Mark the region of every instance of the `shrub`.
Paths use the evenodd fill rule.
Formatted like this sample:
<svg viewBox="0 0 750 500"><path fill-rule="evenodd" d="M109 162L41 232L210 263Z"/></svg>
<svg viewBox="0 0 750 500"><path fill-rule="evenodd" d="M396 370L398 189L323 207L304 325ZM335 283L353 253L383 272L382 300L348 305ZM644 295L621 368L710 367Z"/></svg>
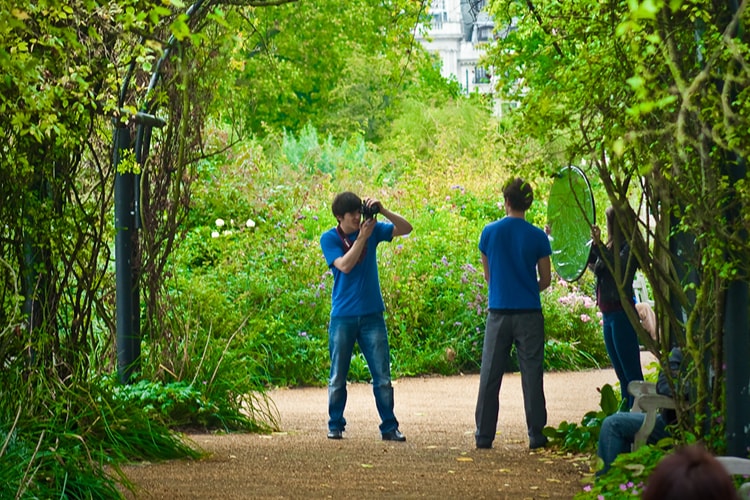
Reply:
<svg viewBox="0 0 750 500"><path fill-rule="evenodd" d="M654 445L643 446L635 452L619 455L613 463L607 473L600 477L591 477L574 499L581 500L620 499L626 497L640 498L648 477L671 447L673 443L671 439L667 438Z"/></svg>
<svg viewBox="0 0 750 500"><path fill-rule="evenodd" d="M0 495L4 498L122 498L117 483L118 479L126 488L132 486L119 471L119 465L132 460L156 460L182 458L199 458L202 454L193 448L159 420L153 420L138 405L128 404L114 395L111 381L100 379L89 381L74 380L64 381L48 377L41 371L30 372L26 380L18 380L4 386L6 397L0 401ZM49 396L45 399L28 397L35 392ZM39 411L34 405L43 405L44 411ZM8 372L4 381L9 382Z"/></svg>
<svg viewBox="0 0 750 500"><path fill-rule="evenodd" d="M601 331L601 317L594 300L583 292L589 281L587 274L577 283L570 283L563 280L556 281L542 295L542 305L545 317L545 327L548 344L545 355L551 357L548 369L555 370L595 368L608 364L608 358Z"/></svg>
<svg viewBox="0 0 750 500"><path fill-rule="evenodd" d="M577 453L595 453L603 420L608 416L618 411L620 402L609 384L605 384L600 390L600 410L587 412L582 419L580 424L563 421L557 428L548 427L543 430L544 435L549 438L551 446L558 447L563 451Z"/></svg>
<svg viewBox="0 0 750 500"><path fill-rule="evenodd" d="M338 152L337 166L329 173L304 152L318 141L311 128L299 139L286 135L278 154L249 143L230 153L226 165L199 164L198 172L202 185L196 192L195 206L205 208L205 215L191 214L183 243L174 256L173 294L179 301L179 319L175 318L183 359L174 366L196 366L204 357L221 370L214 383L224 378L241 379L251 372L253 382L275 385L324 385L328 375L327 329L332 279L319 247L319 236L335 224L329 205L336 192L348 190L379 198L387 207L405 216L416 227L411 234L379 248L380 274L392 351L392 370L395 377L432 373L449 374L479 370L486 313L486 291L477 244L483 225L501 216L497 184L487 183L487 172L474 161L465 169L467 185L443 183L448 175L434 164L415 163L398 175L385 165L375 151L362 155L362 149L328 142L320 148ZM547 340L547 369L578 369L598 366L607 360L592 303L576 284L556 283L543 296ZM365 360L355 351L350 374L351 380L369 381ZM243 195L235 207L226 201L235 199L228 192L239 188ZM208 374L185 368L195 380L207 380ZM544 212L542 191L536 216Z"/></svg>

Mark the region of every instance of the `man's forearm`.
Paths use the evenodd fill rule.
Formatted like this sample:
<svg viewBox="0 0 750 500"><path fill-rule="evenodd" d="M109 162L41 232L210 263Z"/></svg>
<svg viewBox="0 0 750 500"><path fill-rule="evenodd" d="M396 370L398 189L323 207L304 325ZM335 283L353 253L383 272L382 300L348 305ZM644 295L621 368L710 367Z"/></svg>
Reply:
<svg viewBox="0 0 750 500"><path fill-rule="evenodd" d="M365 240L361 240L358 238L354 243L348 252L334 261L334 266L341 271L347 274L356 266L366 243Z"/></svg>
<svg viewBox="0 0 750 500"><path fill-rule="evenodd" d="M411 224L403 217L396 213L381 207L381 214L391 222L394 226L394 231L393 236L397 236L409 234L413 228Z"/></svg>

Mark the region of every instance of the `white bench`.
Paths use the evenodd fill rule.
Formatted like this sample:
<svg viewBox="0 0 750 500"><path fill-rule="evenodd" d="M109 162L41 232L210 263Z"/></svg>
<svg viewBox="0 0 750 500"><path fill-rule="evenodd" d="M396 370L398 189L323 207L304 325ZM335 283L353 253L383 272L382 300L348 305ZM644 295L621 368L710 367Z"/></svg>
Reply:
<svg viewBox="0 0 750 500"><path fill-rule="evenodd" d="M726 456L715 457L724 467L731 476L742 476L746 478L750 477L750 459ZM750 482L746 482L741 485L738 491L739 495L742 500L750 500Z"/></svg>
<svg viewBox="0 0 750 500"><path fill-rule="evenodd" d="M633 446L633 452L647 443L648 438L653 431L655 426L657 414L660 409L676 409L675 401L670 397L658 394L656 390L656 384L644 381L631 381L628 385L628 392L634 396L634 401L631 411L645 413L645 418L641 427L635 435Z"/></svg>
<svg viewBox="0 0 750 500"><path fill-rule="evenodd" d="M649 293L648 284L644 276L641 272L636 272L633 282L633 288L635 296L638 302L645 303L652 307L654 306L654 301L650 297Z"/></svg>
<svg viewBox="0 0 750 500"><path fill-rule="evenodd" d="M650 435L654 430L657 414L660 409L675 409L676 405L674 399L656 393L656 384L643 381L631 381L628 386L628 392L635 397L631 411L645 413L645 418L643 424L636 434L632 448L633 452L645 445ZM725 468L729 475L750 478L750 459L737 457L721 456L716 458ZM750 500L750 482L746 482L739 489L740 498L744 500Z"/></svg>

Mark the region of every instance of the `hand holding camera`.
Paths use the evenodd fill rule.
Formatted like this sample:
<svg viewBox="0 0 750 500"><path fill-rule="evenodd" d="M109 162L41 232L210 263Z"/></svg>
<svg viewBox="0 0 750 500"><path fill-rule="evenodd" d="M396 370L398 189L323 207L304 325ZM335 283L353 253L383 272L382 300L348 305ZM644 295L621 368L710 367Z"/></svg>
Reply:
<svg viewBox="0 0 750 500"><path fill-rule="evenodd" d="M372 219L380 212L381 206L379 201L368 198L363 201L361 209L361 213L365 220Z"/></svg>
<svg viewBox="0 0 750 500"><path fill-rule="evenodd" d="M600 241L601 231L599 227L595 225L591 225L591 234L593 242L595 245L599 245Z"/></svg>

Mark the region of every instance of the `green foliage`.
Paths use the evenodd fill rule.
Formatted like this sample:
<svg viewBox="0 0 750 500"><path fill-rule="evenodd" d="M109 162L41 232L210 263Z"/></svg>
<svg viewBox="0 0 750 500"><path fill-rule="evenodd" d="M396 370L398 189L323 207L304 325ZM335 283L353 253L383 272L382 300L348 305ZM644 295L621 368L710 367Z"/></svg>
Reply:
<svg viewBox="0 0 750 500"><path fill-rule="evenodd" d="M580 348L579 342L575 341L559 341L555 339L550 339L545 342L545 371L561 371L580 370L593 367L600 367L599 360Z"/></svg>
<svg viewBox="0 0 750 500"><path fill-rule="evenodd" d="M192 347L233 339L221 364L225 378L234 379L243 362L256 368L256 382L283 385L325 384L328 374L327 329L332 281L319 247L319 236L336 222L330 214L330 201L338 190L349 189L376 196L388 207L407 217L417 229L410 235L379 247L380 274L392 351L394 376L434 373L449 374L479 370L486 313L486 289L476 242L484 224L500 216L496 193L472 178L471 171L481 176L479 167L467 167L465 180L476 189L454 184L431 184L436 174L431 161L421 164L392 188L379 168L385 164L376 151L367 155L372 167L360 169L361 156L342 142L328 141L325 146L341 152L345 159L326 176L313 160L300 167L289 159L298 158L302 164L323 146L311 127L298 138L286 134L275 157L274 150L260 151L255 143L244 144L227 155L227 163L205 162L199 166L194 202L202 210L193 212L182 243L174 258L173 296L180 297L179 316L189 327ZM575 286L560 281L544 294L547 336L546 368L560 370L596 367L607 362L598 322L584 317L596 318L593 302ZM369 381L365 360L355 352L350 375L353 380ZM182 373L204 355L197 351L189 355L193 362L175 364L169 370ZM228 358L237 356L237 366L225 367ZM206 374L189 377L207 381Z"/></svg>
<svg viewBox="0 0 750 500"><path fill-rule="evenodd" d="M221 427L226 428L226 415L222 415L217 404L207 400L205 394L185 382L177 382L166 384L142 380L135 384L114 387L114 392L117 398L125 404L140 407L151 421L158 421L167 427L214 428ZM239 414L234 418L243 418Z"/></svg>
<svg viewBox="0 0 750 500"><path fill-rule="evenodd" d="M600 390L600 410L587 412L579 424L562 421L558 427L546 427L542 432L549 438L551 446L559 447L563 452L582 453L595 453L603 420L619 410L619 401L610 384L605 384Z"/></svg>
<svg viewBox="0 0 750 500"><path fill-rule="evenodd" d="M114 393L108 383L79 383L65 384L58 380L45 379L41 373L23 381L16 379L14 385L8 374L4 376L4 396L0 402L0 468L0 491L3 497L34 498L121 498L116 480L128 487L127 479L118 472L118 465L131 460L154 460L180 458L198 458L200 454L162 423L135 405L125 404ZM56 394L54 399L41 400L39 393Z"/></svg>
<svg viewBox="0 0 750 500"><path fill-rule="evenodd" d="M492 166L496 162L503 162L502 158L487 156L482 163L462 161L462 157L473 158L481 158L493 149L488 141L495 141L496 125L489 110L482 103L471 100L447 100L435 103L411 99L403 101L401 113L393 120L389 134L381 146L385 151L392 151L399 160L409 162L439 162L432 167L436 180L446 179L445 187L456 184L450 180L453 173L452 180L472 178L472 174L463 169L485 167L485 173L499 170L506 171L500 165ZM455 175L457 166L463 171L463 175ZM446 172L442 167L444 162L450 170Z"/></svg>
<svg viewBox="0 0 750 500"><path fill-rule="evenodd" d="M574 497L577 500L598 500L603 498L620 499L626 497L640 497L647 482L647 479L674 443L669 437L654 445L646 445L634 452L619 455L606 473L583 487L583 490Z"/></svg>
<svg viewBox="0 0 750 500"><path fill-rule="evenodd" d="M383 134L391 108L405 88L415 84L414 69L431 63L413 41L413 30L420 11L420 4L406 0L399 0L389 3L388 8L366 0L354 0L344 9L336 2L297 2L272 9L255 9L226 17L236 29L234 38L220 54L227 66L236 70L232 75L221 80L220 90L225 106L221 111L222 117L244 123L243 129L257 135L286 130L297 133L310 121L317 130L333 134L339 138L361 134L375 141Z"/></svg>
<svg viewBox="0 0 750 500"><path fill-rule="evenodd" d="M492 7L497 19L516 19L518 28L490 48L487 62L508 72L501 92L522 103L513 116L513 132L540 146L530 162L544 169L566 163L579 164L607 195L606 205L613 205L633 256L651 285L660 328L657 340L643 339L648 349L662 358L675 340L692 359L702 360L691 374L695 393L680 425L686 431L696 428L722 432L711 413L723 405L725 325L725 295L730 286L748 275L747 210L750 193L745 163L750 154L748 99L750 76L744 69L748 64L747 33L748 11L732 4L688 1L610 2L540 0L531 9L522 2L495 2ZM741 387L727 388L736 396Z"/></svg>
<svg viewBox="0 0 750 500"><path fill-rule="evenodd" d="M113 480L104 474L98 464L81 461L86 450L76 439L76 435L68 435L53 443L41 433L21 434L15 431L7 435L4 429L0 429L0 443L7 445L4 452L0 456L0 494L5 498L56 498L62 496L69 498L118 498L122 496ZM39 451L36 446L46 444L54 447L50 450ZM33 472L27 469L30 464L36 467Z"/></svg>
<svg viewBox="0 0 750 500"><path fill-rule="evenodd" d="M559 359L554 364L546 359L549 369L596 368L609 363L607 353L603 343L600 322L600 314L594 300L582 291L587 288L592 287L590 275L585 275L578 284L559 280L542 294L542 304L545 317L545 328L548 345L544 355Z"/></svg>
<svg viewBox="0 0 750 500"><path fill-rule="evenodd" d="M365 155L366 151L364 140L360 137L352 137L352 145L345 141L337 145L330 135L321 143L314 127L308 123L301 131L298 139L292 134L285 131L281 148L286 160L293 167L309 174L315 174L319 173L332 174L338 170L349 168L365 168Z"/></svg>

